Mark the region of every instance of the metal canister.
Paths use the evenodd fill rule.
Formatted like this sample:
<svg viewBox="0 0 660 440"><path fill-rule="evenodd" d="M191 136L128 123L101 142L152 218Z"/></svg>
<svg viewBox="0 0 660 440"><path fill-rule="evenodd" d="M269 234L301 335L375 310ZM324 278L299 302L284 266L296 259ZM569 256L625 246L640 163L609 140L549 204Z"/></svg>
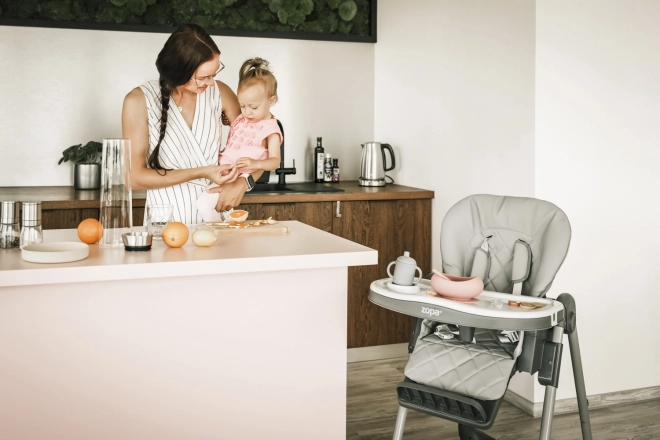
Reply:
<svg viewBox="0 0 660 440"><path fill-rule="evenodd" d="M43 238L42 234L41 219L41 202L23 202L22 211L22 226L20 236L20 247L23 248L28 245L34 243L41 243Z"/></svg>
<svg viewBox="0 0 660 440"><path fill-rule="evenodd" d="M41 219L42 213L41 206L41 202L23 202L22 213L22 226L41 226Z"/></svg>
<svg viewBox="0 0 660 440"><path fill-rule="evenodd" d="M19 216L20 202L14 201L2 201L0 205L0 248L7 249L18 248L20 244Z"/></svg>

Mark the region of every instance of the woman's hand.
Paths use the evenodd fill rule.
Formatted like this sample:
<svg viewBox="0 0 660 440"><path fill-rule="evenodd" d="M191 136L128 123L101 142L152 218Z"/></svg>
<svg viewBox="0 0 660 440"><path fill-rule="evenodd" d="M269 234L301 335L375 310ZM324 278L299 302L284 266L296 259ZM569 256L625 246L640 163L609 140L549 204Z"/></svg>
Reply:
<svg viewBox="0 0 660 440"><path fill-rule="evenodd" d="M217 211L226 211L240 204L243 196L247 189L247 184L244 178L235 179L230 183L226 183L219 187L209 189L208 192L218 192L220 193L216 208Z"/></svg>
<svg viewBox="0 0 660 440"><path fill-rule="evenodd" d="M252 159L248 157L241 157L236 161L235 166L238 168L253 168L251 169L257 168L257 161Z"/></svg>
<svg viewBox="0 0 660 440"><path fill-rule="evenodd" d="M221 185L233 182L239 177L238 168L232 165L212 165L205 167L205 177L213 182L218 185Z"/></svg>

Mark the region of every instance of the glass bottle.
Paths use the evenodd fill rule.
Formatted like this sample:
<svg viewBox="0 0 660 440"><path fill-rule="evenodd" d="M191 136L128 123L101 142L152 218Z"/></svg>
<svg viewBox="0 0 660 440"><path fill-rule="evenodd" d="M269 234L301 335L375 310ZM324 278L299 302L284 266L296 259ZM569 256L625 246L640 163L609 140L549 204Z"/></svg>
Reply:
<svg viewBox="0 0 660 440"><path fill-rule="evenodd" d="M336 183L340 182L340 170L338 164L338 160L336 157L334 160L333 158L332 178L332 182Z"/></svg>
<svg viewBox="0 0 660 440"><path fill-rule="evenodd" d="M22 207L22 227L20 237L20 245L21 249L30 244L35 243L41 243L43 239L41 221L41 202L23 202Z"/></svg>
<svg viewBox="0 0 660 440"><path fill-rule="evenodd" d="M317 137L317 145L315 149L315 165L314 172L315 170L314 181L320 183L324 181L324 149L322 146L322 137Z"/></svg>
<svg viewBox="0 0 660 440"><path fill-rule="evenodd" d="M12 201L2 201L0 208L0 248L4 249L19 248L20 244L19 211L20 202Z"/></svg>
<svg viewBox="0 0 660 440"><path fill-rule="evenodd" d="M331 155L328 153L325 158L324 169L324 176L323 181L326 182L331 182L332 180L332 164Z"/></svg>

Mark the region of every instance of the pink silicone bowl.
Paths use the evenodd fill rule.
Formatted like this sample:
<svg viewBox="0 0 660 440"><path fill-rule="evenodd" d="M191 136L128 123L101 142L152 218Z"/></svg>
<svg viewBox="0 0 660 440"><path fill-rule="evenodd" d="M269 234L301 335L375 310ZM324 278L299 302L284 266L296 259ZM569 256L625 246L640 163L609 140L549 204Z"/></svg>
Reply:
<svg viewBox="0 0 660 440"><path fill-rule="evenodd" d="M462 277L449 275L433 270L434 274L431 279L431 285L435 292L446 298L461 300L469 300L479 295L484 289L483 281L478 277Z"/></svg>

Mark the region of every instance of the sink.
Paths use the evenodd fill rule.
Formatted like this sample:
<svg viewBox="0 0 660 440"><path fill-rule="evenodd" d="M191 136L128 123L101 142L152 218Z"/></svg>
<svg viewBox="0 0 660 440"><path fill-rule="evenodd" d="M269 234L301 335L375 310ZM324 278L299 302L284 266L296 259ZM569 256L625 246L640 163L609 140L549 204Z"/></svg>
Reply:
<svg viewBox="0 0 660 440"><path fill-rule="evenodd" d="M323 184L312 182L297 182L293 183L286 183L285 185L281 185L274 183L257 183L251 192L276 193L284 193L288 194L297 193L325 193L342 192L345 190Z"/></svg>

